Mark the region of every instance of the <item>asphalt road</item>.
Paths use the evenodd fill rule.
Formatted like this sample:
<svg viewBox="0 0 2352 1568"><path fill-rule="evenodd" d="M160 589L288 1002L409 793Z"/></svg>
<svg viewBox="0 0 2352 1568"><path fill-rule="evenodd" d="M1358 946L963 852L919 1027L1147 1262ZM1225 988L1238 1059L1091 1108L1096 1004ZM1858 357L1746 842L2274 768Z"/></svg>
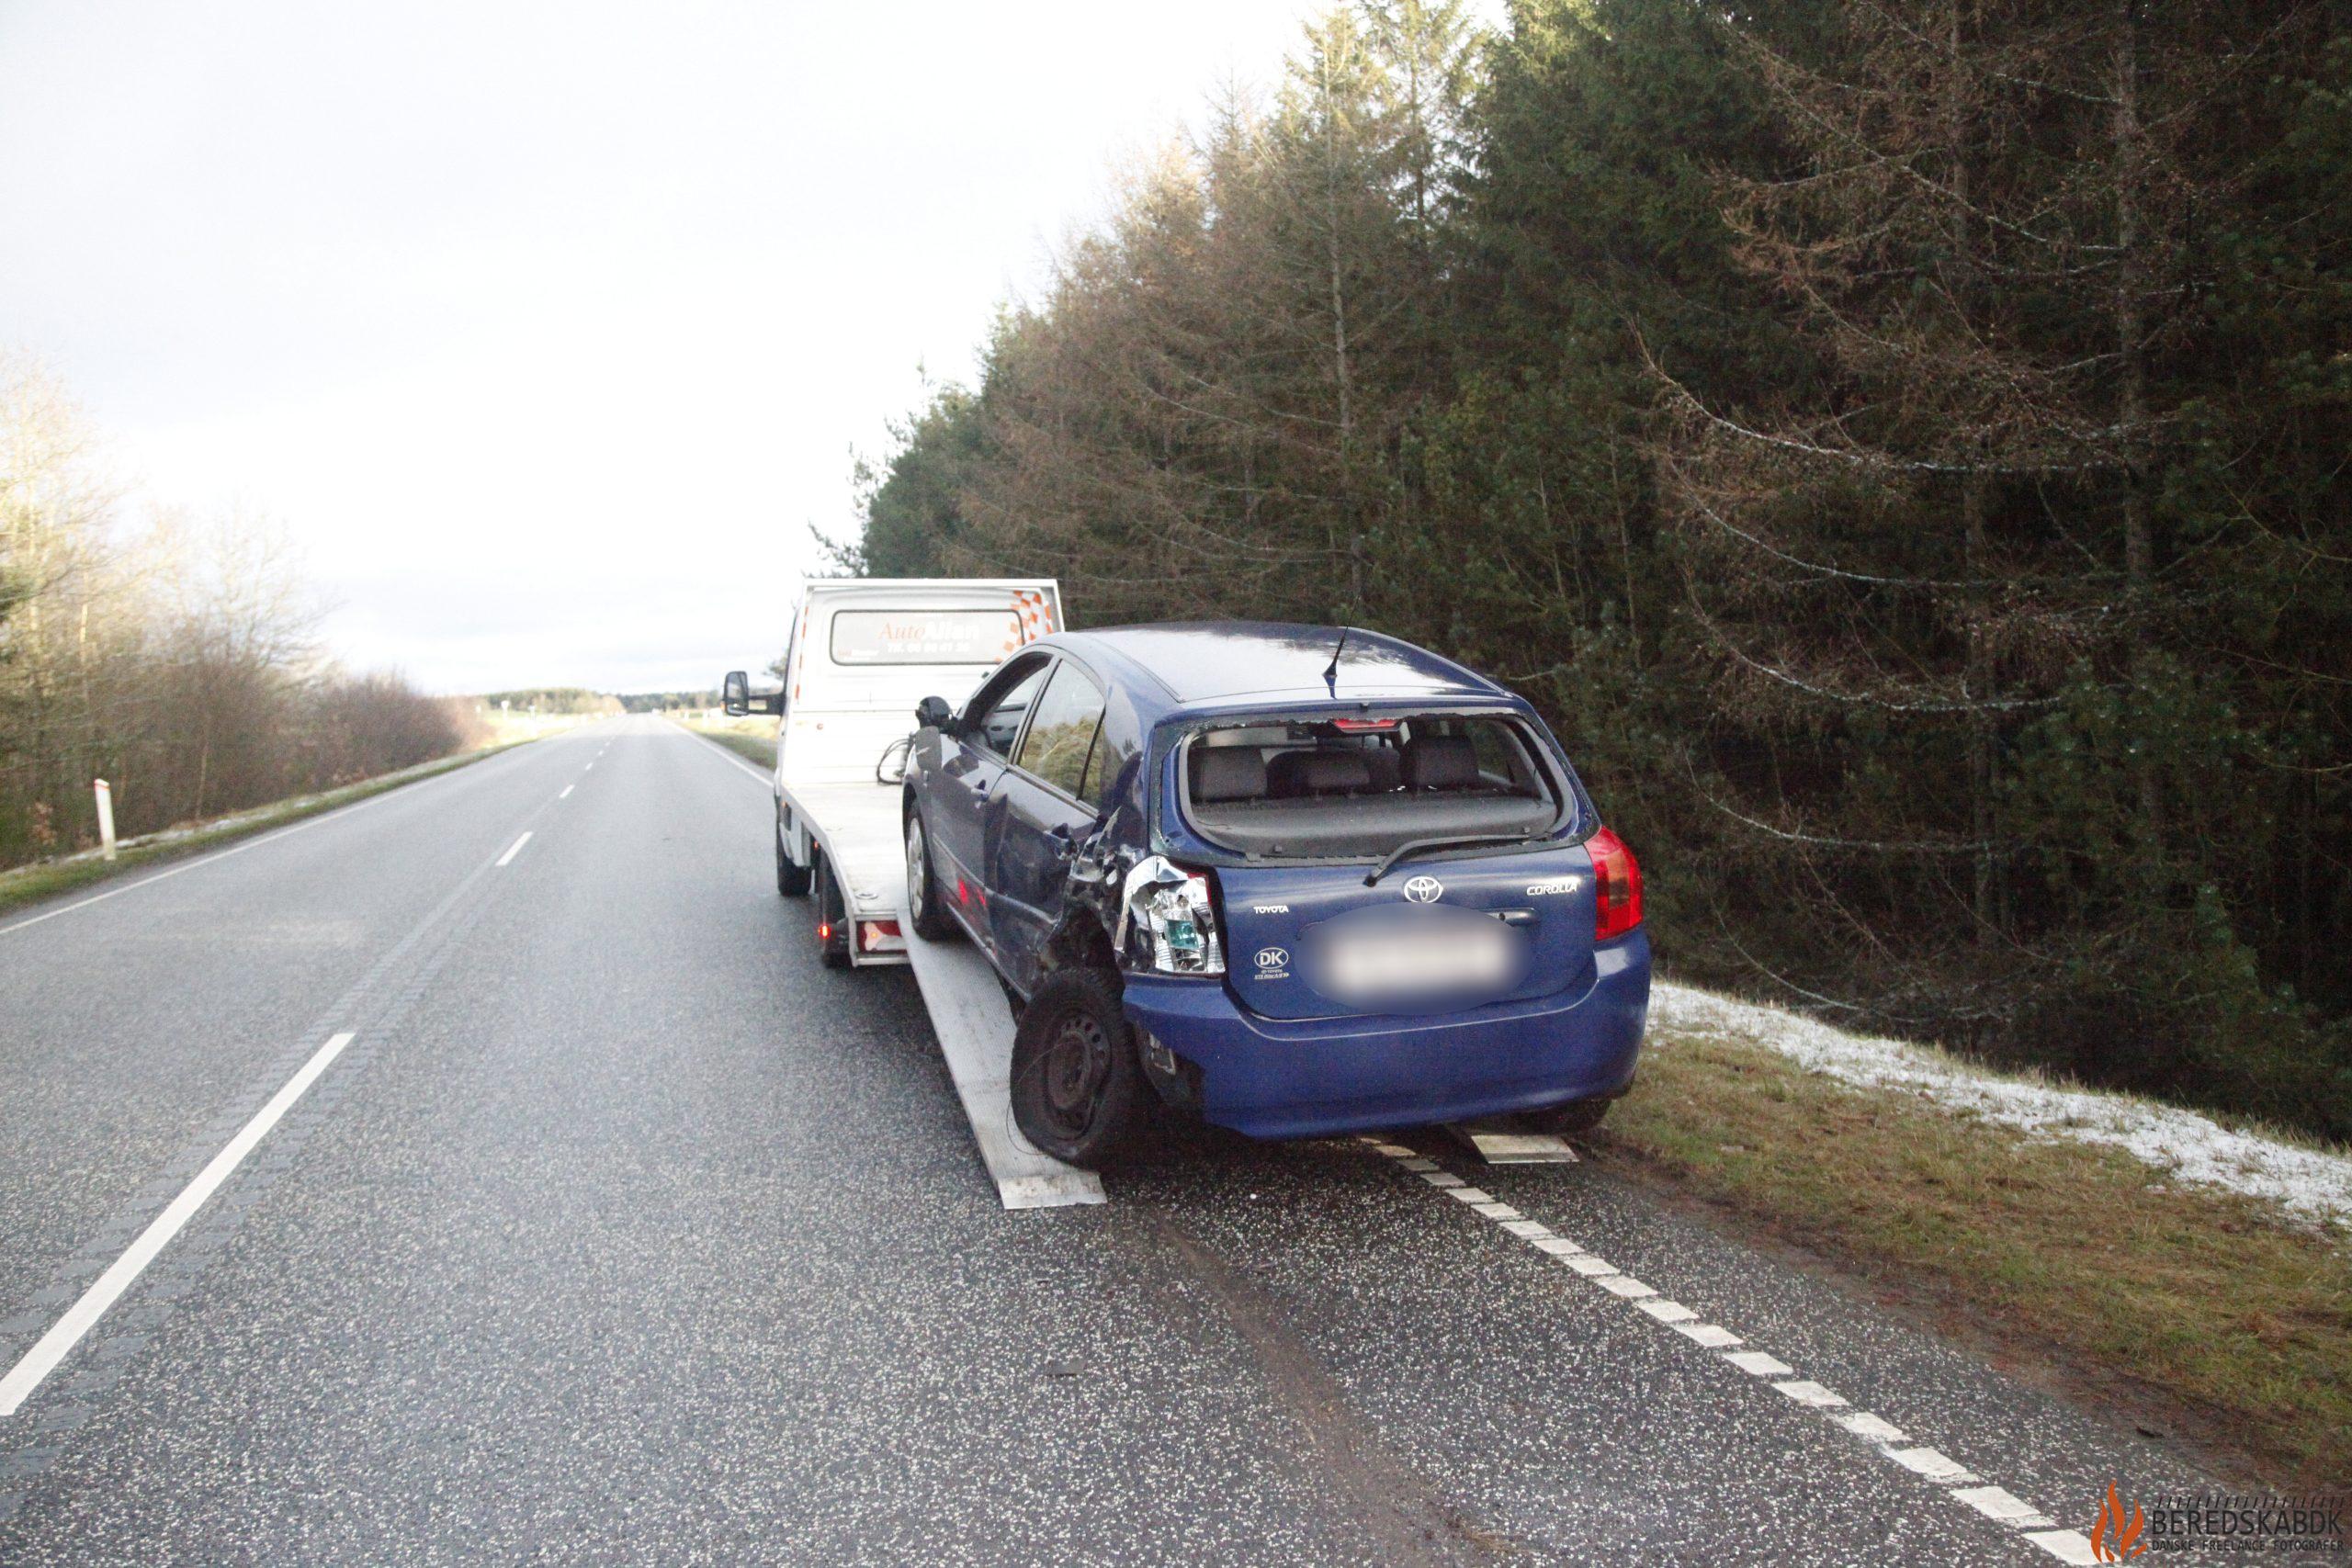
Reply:
<svg viewBox="0 0 2352 1568"><path fill-rule="evenodd" d="M1741 1246L1595 1165L1486 1170L1436 1134L1403 1135L1431 1170L1353 1140L1274 1146L1176 1130L1110 1182L1107 1206L1005 1213L982 1173L916 991L904 972L833 973L815 963L808 905L774 895L764 785L716 747L655 720L628 718L538 743L174 870L0 919L0 1375L9 1374L305 1067L323 1067L0 1427L0 1562L2052 1562L2050 1551L1830 1417L1869 1411L2065 1527L2083 1530L2110 1480L2143 1493L2208 1485L2167 1454L1814 1277ZM1847 1402L1820 1411L1572 1269L1432 1180L1451 1172Z"/></svg>

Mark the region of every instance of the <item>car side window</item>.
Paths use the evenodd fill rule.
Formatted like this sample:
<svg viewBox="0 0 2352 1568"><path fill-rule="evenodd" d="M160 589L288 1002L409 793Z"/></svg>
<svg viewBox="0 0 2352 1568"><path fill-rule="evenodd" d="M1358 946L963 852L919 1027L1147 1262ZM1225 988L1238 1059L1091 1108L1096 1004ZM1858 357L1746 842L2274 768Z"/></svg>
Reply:
<svg viewBox="0 0 2352 1568"><path fill-rule="evenodd" d="M1033 700L1049 667L1044 660L991 700L968 732L969 739L1001 758L1009 760Z"/></svg>
<svg viewBox="0 0 2352 1568"><path fill-rule="evenodd" d="M1099 812L1108 807L1110 791L1126 762L1136 750L1134 745L1114 742L1110 726L1106 724L1098 731L1082 785L1079 792L1080 798Z"/></svg>
<svg viewBox="0 0 2352 1568"><path fill-rule="evenodd" d="M1042 696L1036 702L1035 717L1023 741L1017 765L1056 788L1079 797L1105 704L1102 692L1086 674L1066 660L1058 663Z"/></svg>

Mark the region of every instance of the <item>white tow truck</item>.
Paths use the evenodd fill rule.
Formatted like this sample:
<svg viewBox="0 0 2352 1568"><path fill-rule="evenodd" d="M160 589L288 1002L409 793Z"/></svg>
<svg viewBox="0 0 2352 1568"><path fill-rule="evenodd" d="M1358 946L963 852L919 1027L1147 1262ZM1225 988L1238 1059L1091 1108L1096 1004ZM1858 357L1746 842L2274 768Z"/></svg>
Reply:
<svg viewBox="0 0 2352 1568"><path fill-rule="evenodd" d="M1006 998L986 958L967 943L923 942L904 919L905 871L899 774L918 702L934 695L958 705L1006 655L1063 626L1059 587L1052 579L844 579L811 581L801 591L790 628L780 691L754 694L743 671L727 674L723 703L729 715L775 714L779 719L776 765L772 778L777 888L784 897L815 896L817 954L831 966L912 965L986 1165L1008 1209L1103 1201L1100 1179L1035 1150L1012 1124L1008 1089L1013 1023Z"/></svg>

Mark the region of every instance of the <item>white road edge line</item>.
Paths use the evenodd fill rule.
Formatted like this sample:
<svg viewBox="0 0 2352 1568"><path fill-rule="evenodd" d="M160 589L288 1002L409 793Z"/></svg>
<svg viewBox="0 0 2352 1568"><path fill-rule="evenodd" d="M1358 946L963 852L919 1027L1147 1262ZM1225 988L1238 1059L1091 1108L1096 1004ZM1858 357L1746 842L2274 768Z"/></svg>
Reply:
<svg viewBox="0 0 2352 1568"><path fill-rule="evenodd" d="M469 773L476 764L467 764L388 789L284 827L215 850L201 852L169 868L7 925L0 925L0 937L19 931L321 825L426 785ZM495 759L483 759L484 765Z"/></svg>
<svg viewBox="0 0 2352 1568"><path fill-rule="evenodd" d="M1652 1287L1624 1276L1605 1260L1583 1251L1579 1245L1466 1184L1413 1149L1368 1135L1358 1140L1405 1170L1467 1205L1507 1233L1717 1355L1718 1359L1753 1376L1777 1380L1771 1385L1795 1404L1814 1410L1872 1445L1880 1456L1945 1488L1947 1494L1989 1519L2010 1526L2041 1550L2067 1562L2091 1562L2087 1540L2078 1531L2045 1529L2053 1521L2033 1506L1997 1486L1986 1485L1962 1465L1929 1447L1909 1447L1904 1432L1872 1414L1852 1410L1844 1398L1817 1382L1797 1379L1792 1367L1764 1351L1730 1349L1745 1341L1716 1325L1690 1321L1699 1314L1678 1303L1659 1300Z"/></svg>
<svg viewBox="0 0 2352 1568"><path fill-rule="evenodd" d="M97 1280L0 1381L0 1417L10 1416L88 1332L355 1037L352 1032L333 1034Z"/></svg>
<svg viewBox="0 0 2352 1568"><path fill-rule="evenodd" d="M531 830L526 830L494 863L495 867L503 867L513 861L534 834Z"/></svg>
<svg viewBox="0 0 2352 1568"><path fill-rule="evenodd" d="M773 779L770 773L756 768L717 742L670 720L680 733L703 743L712 752L742 771L751 777L764 785L773 786Z"/></svg>

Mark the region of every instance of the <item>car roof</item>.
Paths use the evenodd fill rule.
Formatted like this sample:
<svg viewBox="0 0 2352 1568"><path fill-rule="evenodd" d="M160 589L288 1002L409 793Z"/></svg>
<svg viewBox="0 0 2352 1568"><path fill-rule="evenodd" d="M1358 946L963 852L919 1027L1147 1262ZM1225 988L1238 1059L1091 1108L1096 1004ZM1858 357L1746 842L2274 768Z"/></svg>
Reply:
<svg viewBox="0 0 2352 1568"><path fill-rule="evenodd" d="M1217 706L1285 696L1329 701L1335 693L1323 680L1343 628L1287 623L1226 620L1159 623L1059 633L1044 641L1069 648L1106 674L1155 684L1172 703L1187 706ZM1509 694L1498 684L1449 660L1396 638L1360 628L1347 628L1336 681L1336 695L1345 699L1489 697Z"/></svg>

